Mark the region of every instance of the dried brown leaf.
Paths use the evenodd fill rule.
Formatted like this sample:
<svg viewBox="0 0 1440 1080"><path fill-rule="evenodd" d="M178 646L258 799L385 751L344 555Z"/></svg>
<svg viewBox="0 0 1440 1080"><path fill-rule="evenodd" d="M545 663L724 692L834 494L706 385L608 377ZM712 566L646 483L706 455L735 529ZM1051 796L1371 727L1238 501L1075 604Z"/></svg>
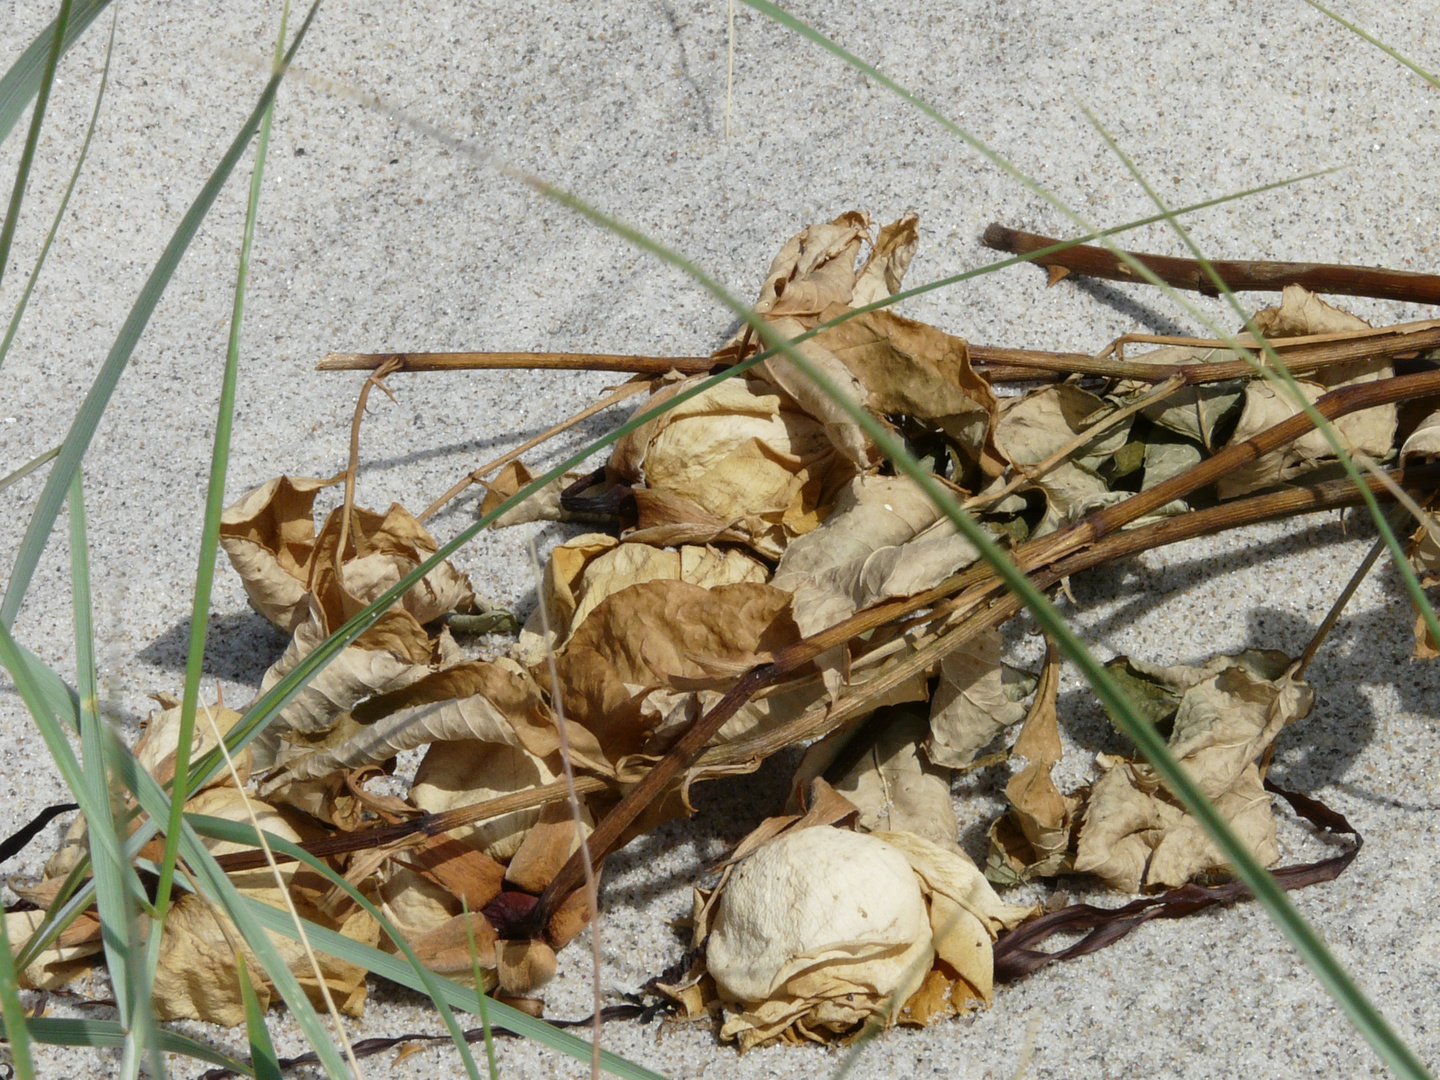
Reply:
<svg viewBox="0 0 1440 1080"><path fill-rule="evenodd" d="M1169 741L1172 754L1267 866L1278 860L1269 795L1263 790L1258 761L1284 726L1308 714L1315 700L1310 686L1294 677L1289 659L1281 653L1251 650L1236 656L1219 656L1203 666L1180 665L1160 667L1129 659L1128 667L1180 696ZM1101 756L1100 763L1105 772L1089 791L1074 861L1074 871L1094 873L1116 888L1134 892L1143 887L1178 886L1196 875L1226 869L1218 852L1147 765Z"/></svg>
<svg viewBox="0 0 1440 1080"><path fill-rule="evenodd" d="M1001 655L1002 644L998 630L987 630L941 658L940 684L932 697L930 719L932 734L925 744L926 755L937 764L952 767L966 767L973 763L977 754L1006 728L1022 720L1026 714L1025 706L1006 695Z"/></svg>
<svg viewBox="0 0 1440 1080"><path fill-rule="evenodd" d="M1230 498L1285 481L1334 459L1334 452L1322 434L1313 430L1297 440L1265 454L1225 476L1216 485L1222 498ZM1332 306L1297 285L1285 288L1281 305L1258 312L1253 321L1271 339L1306 335L1348 333L1369 328L1369 323ZM1330 421L1345 446L1381 458L1391 451L1397 424L1397 405L1389 404L1351 413ZM1288 393L1256 379L1247 386L1245 406L1230 443L1237 444L1302 411ZM1321 395L1339 387L1372 381L1394 374L1389 359L1375 357L1327 367L1297 382L1302 395L1312 405Z"/></svg>
<svg viewBox="0 0 1440 1080"><path fill-rule="evenodd" d="M682 695L729 685L735 675L770 658L773 651L797 641L800 635L789 613L789 594L766 584L745 583L707 588L682 581L656 580L628 586L599 603L555 656L558 681L563 690L566 716L593 732L611 763L628 754L658 751L649 741L658 732L664 736L688 723L684 701L651 697L670 691ZM734 737L733 719L720 734L721 739Z"/></svg>
<svg viewBox="0 0 1440 1080"><path fill-rule="evenodd" d="M651 517L640 522L643 531L684 522L683 507L692 505L698 512L700 534L680 538L702 540L726 532L739 537L764 556L776 559L790 539L818 525L820 510L854 470L838 454L821 421L808 414L766 380L753 375L720 383L627 435L615 445L608 468L616 478L668 496L669 502L650 505ZM650 410L695 381L664 387L641 407Z"/></svg>
<svg viewBox="0 0 1440 1080"><path fill-rule="evenodd" d="M978 552L953 526L917 485L907 477L858 476L838 495L831 515L817 530L792 542L778 564L771 584L794 594L795 621L805 635L817 633L882 599L907 596L926 590L978 559Z"/></svg>

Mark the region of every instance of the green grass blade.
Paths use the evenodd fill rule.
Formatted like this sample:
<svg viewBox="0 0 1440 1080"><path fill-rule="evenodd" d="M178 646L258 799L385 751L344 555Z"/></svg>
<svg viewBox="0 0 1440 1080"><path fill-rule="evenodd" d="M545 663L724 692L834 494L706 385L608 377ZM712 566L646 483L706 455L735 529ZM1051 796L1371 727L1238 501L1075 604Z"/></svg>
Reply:
<svg viewBox="0 0 1440 1080"><path fill-rule="evenodd" d="M376 920L400 950L406 961L320 927L306 926L315 944L330 954L363 967L392 981L431 996L457 1041L464 1042L449 1010L451 1006L471 1013L490 1014L490 1019L523 1037L538 1042L589 1065L592 1047L588 1042L490 998L483 998L483 1007L477 1000L477 992L426 970L403 937L365 895L319 859L289 841L266 832L265 838L272 849L297 859L324 876L353 899ZM203 815L187 815L187 820L202 836L258 847L258 836L249 825ZM661 1075L602 1049L602 1067L611 1074L630 1080L665 1080ZM287 921L285 913L254 901L261 919L278 932L293 936L294 931L279 924Z"/></svg>
<svg viewBox="0 0 1440 1080"><path fill-rule="evenodd" d="M51 45L41 77L31 121L18 165L5 218L0 225L0 283L3 283L10 250L16 229L47 106L63 44L64 29L68 25L71 11L71 0L61 0L61 7L54 24L56 29L51 36Z"/></svg>
<svg viewBox="0 0 1440 1080"><path fill-rule="evenodd" d="M157 916L162 922L170 899L178 843L180 818L188 793L187 784L216 562L220 521L225 501L225 486L232 433L245 295L267 147L274 110L273 101L265 108L259 131L240 252L226 359L223 373L193 601L175 766L175 780L155 902ZM277 78L283 71L284 43L289 15L289 0L283 6L275 48L274 74Z"/></svg>
<svg viewBox="0 0 1440 1080"><path fill-rule="evenodd" d="M83 778L89 797L86 821L88 833L109 832L110 841L92 846L92 861L103 944L121 1022L128 1030L134 1022L133 975L131 968L131 918L126 906L111 803L106 732L99 714L87 538L84 509L82 473L77 472L68 497L74 625L78 689L80 694L80 726Z"/></svg>
<svg viewBox="0 0 1440 1080"><path fill-rule="evenodd" d="M1370 34L1352 22L1348 21L1315 0L1303 0L1308 4L1348 30L1382 51L1412 71L1435 88L1440 89L1440 80L1399 52Z"/></svg>
<svg viewBox="0 0 1440 1080"><path fill-rule="evenodd" d="M29 277L16 306L4 337L0 342L0 367L2 365L15 336L29 300L65 213L87 156L106 92L115 39L115 29L118 12L113 12L104 65L93 111L75 164L60 203Z"/></svg>
<svg viewBox="0 0 1440 1080"><path fill-rule="evenodd" d="M41 453L0 480L0 491L17 482L58 456L61 447L57 445L50 450ZM4 355L0 355L1 360Z"/></svg>
<svg viewBox="0 0 1440 1080"><path fill-rule="evenodd" d="M94 1019L42 1018L27 1020L29 1033L34 1042L58 1046L104 1048L123 1048L125 1041L125 1031L118 1022ZM203 1043L182 1034L161 1030L158 1047L163 1052L177 1054L232 1070L241 1075L253 1075L247 1066ZM11 1038L9 1024L0 1036Z"/></svg>
<svg viewBox="0 0 1440 1080"><path fill-rule="evenodd" d="M322 1064L335 1080L344 1080L348 1071L314 1007L250 908L248 899L240 894L189 825L182 818L180 849L193 875L197 889L210 902L226 913L256 956L267 976L284 999L297 1023L314 1048ZM124 779L152 821L164 821L169 819L169 798L159 784L137 764L133 756L127 756L118 764ZM270 908L288 925L290 913ZM296 937L296 932L291 925L289 936Z"/></svg>
<svg viewBox="0 0 1440 1080"><path fill-rule="evenodd" d="M181 221L145 283L78 412L27 525L0 608L0 624L11 628L54 524L73 473L77 469L105 409L149 319L189 245L258 128L260 120L275 95L284 71L271 77L251 113ZM287 67L302 43L317 12L320 0L314 0L284 59Z"/></svg>
<svg viewBox="0 0 1440 1080"><path fill-rule="evenodd" d="M90 797L86 823L89 834L93 879L102 932L102 945L122 1026L129 1032L120 1075L126 1080L137 1075L142 1059L148 1060L152 1076L164 1077L164 1064L157 1048L157 1026L149 1002L148 985L138 960L144 954L134 946L137 938L136 898L145 894L131 863L119 856L123 849L111 809L110 761L116 756L128 753L114 738L99 713L87 537L81 472L77 472L68 497L74 623L80 703L79 718L84 778Z"/></svg>
<svg viewBox="0 0 1440 1080"><path fill-rule="evenodd" d="M6 140L26 108L38 92L57 29L53 21L26 49L0 80L0 144ZM62 54L72 46L107 5L110 0L74 0L68 23L60 35Z"/></svg>
<svg viewBox="0 0 1440 1080"><path fill-rule="evenodd" d="M281 1080L282 1075L277 1054L267 1028L264 1014L260 1007L243 955L237 952L235 957L236 969L246 1016L247 1034L251 1052L251 1066L256 1080Z"/></svg>
<svg viewBox="0 0 1440 1080"><path fill-rule="evenodd" d="M3 919L0 919L0 1018L9 1041L10 1057L18 1080L34 1080L35 1073L30 1045L34 1036L18 994L18 973Z"/></svg>

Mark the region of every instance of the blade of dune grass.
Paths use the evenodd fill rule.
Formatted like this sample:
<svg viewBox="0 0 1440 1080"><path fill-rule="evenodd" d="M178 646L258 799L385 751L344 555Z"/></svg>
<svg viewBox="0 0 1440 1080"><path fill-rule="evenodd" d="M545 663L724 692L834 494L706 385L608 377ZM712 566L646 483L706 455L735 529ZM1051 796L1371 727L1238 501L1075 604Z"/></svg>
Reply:
<svg viewBox="0 0 1440 1080"><path fill-rule="evenodd" d="M64 216L86 159L107 89L111 62L113 56L117 13L112 13L112 20L104 64L92 114L69 180L48 232L19 299L3 339L0 339L0 366L2 366L17 331L34 288Z"/></svg>
<svg viewBox="0 0 1440 1080"><path fill-rule="evenodd" d="M0 80L0 144L5 141L32 99L37 95L50 52L58 30L57 19L37 36ZM67 23L59 35L61 54L65 52L81 37L101 11L108 5L109 0L75 0L71 6Z"/></svg>
<svg viewBox="0 0 1440 1080"><path fill-rule="evenodd" d="M131 863L121 858L122 847L112 811L110 775L113 756L124 753L100 716L82 474L77 471L68 496L71 573L79 698L83 780L88 792L86 826L91 839L92 869L105 956L120 1019L128 1034L121 1069L122 1078L136 1076L143 1058L148 1058L153 1074L163 1075L163 1064L158 1057L154 1016L148 1005L147 982L142 979L135 942L137 897L145 895Z"/></svg>
<svg viewBox="0 0 1440 1080"><path fill-rule="evenodd" d="M50 93L54 84L56 70L63 47L64 31L70 19L71 0L62 0L40 81L27 137L17 168L5 217L0 226L0 284L3 282L11 248L42 127Z"/></svg>

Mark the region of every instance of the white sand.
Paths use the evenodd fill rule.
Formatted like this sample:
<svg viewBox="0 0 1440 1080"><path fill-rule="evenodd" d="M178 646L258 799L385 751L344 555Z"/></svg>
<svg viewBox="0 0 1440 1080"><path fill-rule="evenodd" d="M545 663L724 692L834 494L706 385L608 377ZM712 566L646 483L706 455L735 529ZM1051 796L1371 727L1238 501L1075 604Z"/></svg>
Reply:
<svg viewBox="0 0 1440 1080"><path fill-rule="evenodd" d="M917 210L924 238L909 279L917 284L990 262L977 237L992 219L1039 231L1075 231L1057 213L933 121L806 41L745 8L738 10L728 140L726 5L545 3L526 5L335 5L323 9L280 96L248 301L230 499L275 474L329 475L343 467L359 377L311 371L329 349L584 350L693 356L717 346L733 318L689 278L518 183L519 170L559 184L677 250L747 301L780 243L804 224L859 207L883 221ZM1083 115L1090 108L1173 206L1335 165L1343 171L1186 218L1199 244L1213 256L1317 260L1434 269L1438 91L1304 4L894 0L800 5L794 10L1023 168L1086 219L1107 226L1152 213L1151 203ZM79 188L0 379L0 475L58 443L165 242L250 109L263 83L279 6L129 3L122 6L110 92ZM992 1010L968 1020L888 1034L862 1056L855 1077L1011 1077L1035 1027L1026 1077L1361 1076L1382 1068L1260 910L1247 906L1176 924L1151 924L1112 950L999 990ZM1434 908L1438 670L1408 662L1410 617L1391 570L1381 569L1363 587L1312 671L1321 699L1315 717L1283 738L1274 776L1344 811L1368 841L1342 879L1295 899L1423 1059L1440 1061L1434 1006L1440 943ZM125 373L85 462L103 695L107 715L132 732L156 691L178 692L247 178L236 174L186 258ZM1076 582L1080 620L1096 650L1170 662L1252 645L1299 652L1370 541L1366 526L1344 533L1334 516L1185 545ZM468 470L583 404L613 377L515 373L396 376L397 406L377 396L364 432L361 502L419 509ZM702 863L772 810L785 774L778 768L701 795L702 815L642 840L614 859L606 894L604 992L632 991L683 951L674 929ZM1151 290L1069 282L1045 291L1040 271L1020 267L911 300L901 311L988 345L1093 350L1124 331L1194 333L1201 323ZM0 306L7 319L70 171L102 65L108 12L64 60ZM704 1026L675 1030L614 1024L606 1045L673 1077L831 1074L841 1059L818 1049L775 1049L738 1057ZM232 704L245 702L283 643L248 607L228 566L219 573L207 670ZM0 834L65 794L17 696L0 687ZM14 627L21 641L73 678L64 517ZM524 529L485 535L457 557L482 592L523 609L534 602ZM1440 70L1428 4L1347 3L1348 15L1418 61ZM411 994L381 989L355 1035L440 1029ZM504 1077L582 1076L585 1066L512 1039L501 1046ZM549 998L554 1016L588 1012L587 951L572 946ZM0 568L6 572L45 472L4 490ZM1072 680L1061 701L1081 756L1115 742ZM453 1048L367 1063L366 1075L428 1077L459 1072ZM18 4L0 34L0 66L8 67L57 5ZM116 1056L46 1051L44 1076L108 1076ZM979 851L990 800L960 782L965 843ZM33 876L59 834L58 822L4 871ZM1129 237L1137 249L1184 254L1174 234L1157 225ZM1383 321L1426 317L1426 310L1355 301L1353 311ZM443 539L474 519L469 496L433 523ZM0 152L6 192L23 139L24 120ZM275 1013L282 1054L302 1048L288 1020ZM1196 300L1197 309L1235 325L1220 301ZM1295 858L1320 850L1289 829ZM203 1032L239 1053L240 1033Z"/></svg>

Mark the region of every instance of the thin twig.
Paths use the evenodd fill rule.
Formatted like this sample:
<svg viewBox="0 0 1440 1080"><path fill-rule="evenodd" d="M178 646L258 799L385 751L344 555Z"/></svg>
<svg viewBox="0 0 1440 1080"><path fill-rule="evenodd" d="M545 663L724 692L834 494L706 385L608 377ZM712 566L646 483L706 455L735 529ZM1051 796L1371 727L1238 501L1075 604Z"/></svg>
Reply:
<svg viewBox="0 0 1440 1080"><path fill-rule="evenodd" d="M470 370L527 370L542 369L599 371L663 375L673 370L687 374L708 373L716 364L711 357L666 357L614 354L509 352L464 352L329 353L317 364L316 371L373 370L386 363L395 363L393 370L407 373Z"/></svg>
<svg viewBox="0 0 1440 1080"><path fill-rule="evenodd" d="M1139 341L1227 351L1227 344L1217 339L1128 335L1096 354L1018 349L968 344L967 350L974 369L996 381L1038 381L1072 373L1161 383L1179 373L1192 385L1256 377L1254 365L1245 360L1179 365L1124 361L1110 356L1119 343ZM658 357L609 354L456 352L452 353L332 353L317 364L317 370L372 370L393 359L401 365L394 370L405 372L536 369L591 370L659 375L674 371L683 375L708 374L718 365L714 357ZM1414 355L1440 346L1440 320L1425 320L1344 334L1316 335L1271 341L1293 374L1303 374L1356 359ZM1242 334L1238 342L1259 349L1259 343Z"/></svg>
<svg viewBox="0 0 1440 1080"><path fill-rule="evenodd" d="M1266 261L1212 260L1211 265L1230 291L1281 291L1287 285L1298 284L1314 292L1368 297L1415 303L1440 304L1440 275L1336 264ZM1059 252L1034 258L1035 265L1106 279L1135 282L1143 281L1121 258L1104 248L1091 245L1076 245ZM1170 286L1214 297L1221 293L1196 260L1131 252L1131 256ZM1022 255L1061 243L1058 239L1009 228L994 222L983 233L983 244L993 249Z"/></svg>
<svg viewBox="0 0 1440 1080"><path fill-rule="evenodd" d="M339 536L335 554L335 569L337 580L343 584L343 567L346 546L349 536L357 475L359 466L360 430L371 389L378 385L394 403L394 395L384 384L382 380L396 369L389 361L379 365L372 375L367 378L360 392L352 419L349 458L345 476L345 487Z"/></svg>

